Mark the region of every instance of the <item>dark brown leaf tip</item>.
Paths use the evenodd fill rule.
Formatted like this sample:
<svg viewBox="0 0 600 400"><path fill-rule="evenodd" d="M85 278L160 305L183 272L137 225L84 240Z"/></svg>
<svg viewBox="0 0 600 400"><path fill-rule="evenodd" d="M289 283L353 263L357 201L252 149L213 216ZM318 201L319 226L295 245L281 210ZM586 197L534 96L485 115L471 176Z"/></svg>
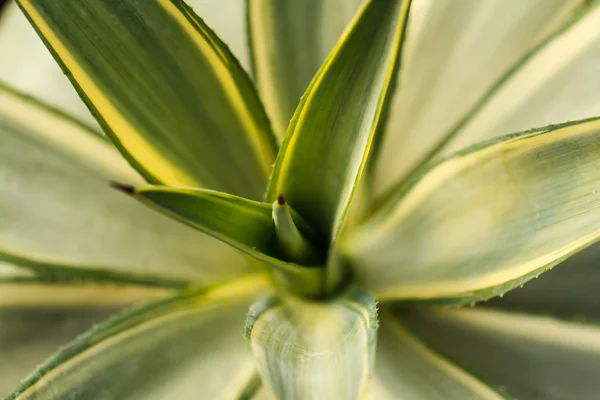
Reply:
<svg viewBox="0 0 600 400"><path fill-rule="evenodd" d="M279 195L277 199L277 202L279 206L284 206L285 204L285 200L283 195Z"/></svg>
<svg viewBox="0 0 600 400"><path fill-rule="evenodd" d="M131 195L135 194L135 187L131 185L119 183L114 181L112 181L108 184L112 187L126 194Z"/></svg>

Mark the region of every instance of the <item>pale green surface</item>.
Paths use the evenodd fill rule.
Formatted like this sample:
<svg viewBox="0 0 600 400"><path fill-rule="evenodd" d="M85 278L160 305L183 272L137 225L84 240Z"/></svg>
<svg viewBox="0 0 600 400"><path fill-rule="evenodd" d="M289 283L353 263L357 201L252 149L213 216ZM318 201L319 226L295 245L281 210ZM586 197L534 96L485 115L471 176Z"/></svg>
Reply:
<svg viewBox="0 0 600 400"><path fill-rule="evenodd" d="M0 254L39 262L73 267L82 270L98 269L140 276L152 275L174 280L212 282L234 277L251 270L246 260L234 250L203 234L186 227L146 208L108 186L110 179L140 181L137 176L115 150L106 141L82 126L54 112L0 87L0 221Z"/></svg>
<svg viewBox="0 0 600 400"><path fill-rule="evenodd" d="M484 400L499 400L505 398L472 375L428 348L401 325L389 314L382 314L382 320L378 338L378 350L369 399L378 400Z"/></svg>
<svg viewBox="0 0 600 400"><path fill-rule="evenodd" d="M597 399L600 388L598 373L600 369L600 328L590 325L582 325L541 317L488 311L482 308L414 313L400 317L404 324L435 349L517 399L563 400L567 399L590 400Z"/></svg>
<svg viewBox="0 0 600 400"><path fill-rule="evenodd" d="M20 309L0 310L0 360L0 397L7 395L19 385L20 381L30 373L42 362L59 348L87 329L94 323L98 322L110 314L110 310L62 309L54 309L43 308L39 309Z"/></svg>
<svg viewBox="0 0 600 400"><path fill-rule="evenodd" d="M342 224L363 168L380 115L382 102L389 87L391 76L400 48L403 27L407 17L408 2L402 0L366 2L349 29L336 46L311 83L294 115L276 161L267 193L267 200L274 201L280 194L316 231L323 244L335 239Z"/></svg>
<svg viewBox="0 0 600 400"><path fill-rule="evenodd" d="M576 0L417 0L412 7L402 67L398 77L401 88L397 90L391 105L390 116L378 160L373 188L379 196L397 182L467 113L504 73L516 63L545 36L561 26L560 22L569 19L584 1ZM565 121L560 118L538 124L519 126L518 130ZM510 130L499 133L507 134Z"/></svg>
<svg viewBox="0 0 600 400"><path fill-rule="evenodd" d="M352 291L326 303L312 303L289 297L281 298L275 295L262 299L251 308L247 318L246 337L250 346L266 389L278 398L289 400L320 399L343 400L359 399L366 394L368 378L375 353L377 325L377 312L375 302L370 295L356 291Z"/></svg>
<svg viewBox="0 0 600 400"><path fill-rule="evenodd" d="M172 185L200 186L260 199L277 149L265 114L249 78L215 34L180 1L161 0L156 2L118 2L102 1L50 2L26 0L19 2L82 94L107 133L134 167L149 180Z"/></svg>
<svg viewBox="0 0 600 400"><path fill-rule="evenodd" d="M253 64L258 88L277 135L282 138L301 97L315 74L334 46L336 42L363 2L362 0L302 0L245 0L248 4L248 19L250 39L250 45L253 51Z"/></svg>
<svg viewBox="0 0 600 400"><path fill-rule="evenodd" d="M350 258L356 281L381 299L469 302L488 298L506 291L538 275L565 258L595 242L600 236L600 178L597 159L600 149L600 120L594 119L521 133L466 150L433 167L404 194L399 192L393 201L345 243L344 250Z"/></svg>
<svg viewBox="0 0 600 400"><path fill-rule="evenodd" d="M236 399L254 373L254 365L241 333L244 313L264 287L265 281L252 278L207 289L188 291L166 300L130 310L92 329L63 349L40 367L9 399L166 399L181 399L213 398Z"/></svg>
<svg viewBox="0 0 600 400"><path fill-rule="evenodd" d="M444 150L447 153L471 143L509 132L552 123L579 119L600 114L600 83L597 77L600 71L600 2L593 1L586 15L549 43L513 75L488 102L484 108L458 134L456 139Z"/></svg>
<svg viewBox="0 0 600 400"><path fill-rule="evenodd" d="M0 65L0 82L9 83L14 87L61 109L82 120L95 126L96 122L89 112L40 39L17 6L13 1L9 1L3 10L0 19L0 52L3 56Z"/></svg>

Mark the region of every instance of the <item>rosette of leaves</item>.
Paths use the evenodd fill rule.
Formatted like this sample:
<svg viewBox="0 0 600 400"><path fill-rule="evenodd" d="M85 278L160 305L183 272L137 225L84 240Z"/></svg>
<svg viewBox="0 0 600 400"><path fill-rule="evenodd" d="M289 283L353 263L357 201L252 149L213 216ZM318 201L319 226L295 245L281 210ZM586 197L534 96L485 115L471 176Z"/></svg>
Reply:
<svg viewBox="0 0 600 400"><path fill-rule="evenodd" d="M74 317L77 323L70 334L124 304L145 300L94 326L64 346L23 379L7 399L361 399L595 399L599 393L600 329L594 325L600 299L595 263L570 263L499 299L597 241L600 236L600 126L599 111L600 9L595 2L555 0L502 1L338 0L249 0L246 9L252 73L248 74L221 38L182 0L18 0L18 4L101 128L101 132L3 84L0 88L0 283L2 372L21 373L18 350L38 346L41 353L54 346L53 329L59 318Z"/></svg>

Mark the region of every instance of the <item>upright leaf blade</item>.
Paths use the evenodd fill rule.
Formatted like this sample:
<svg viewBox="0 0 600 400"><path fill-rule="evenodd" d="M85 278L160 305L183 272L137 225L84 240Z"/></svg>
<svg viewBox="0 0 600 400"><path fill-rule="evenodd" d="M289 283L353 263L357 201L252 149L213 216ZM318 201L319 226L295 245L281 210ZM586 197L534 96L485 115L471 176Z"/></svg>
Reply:
<svg viewBox="0 0 600 400"><path fill-rule="evenodd" d="M323 268L319 266L302 266L286 261L286 257L277 244L277 239L272 218L272 204L253 201L223 193L200 189L181 189L165 187L142 187L138 188L119 186L120 189L132 195L139 200L180 221L204 232L242 251L259 260L277 268L282 276L285 285L291 285L290 289L305 295L321 296Z"/></svg>
<svg viewBox="0 0 600 400"><path fill-rule="evenodd" d="M380 298L403 300L457 302L463 303L486 299L505 292L524 283L600 239L600 173L597 167L597 155L600 150L600 119L596 118L537 129L499 138L465 150L431 167L406 191L396 193L396 197L342 246L342 251L350 256L356 280Z"/></svg>
<svg viewBox="0 0 600 400"><path fill-rule="evenodd" d="M255 358L265 387L275 398L288 399L310 399L323 398L335 400L361 399L366 395L375 353L377 324L377 313L374 299L369 295L354 290L328 302L313 303L289 297L272 296L261 300L252 307L247 318L246 336Z"/></svg>
<svg viewBox="0 0 600 400"><path fill-rule="evenodd" d="M362 3L362 0L305 0L301 1L291 0L246 0L248 11L248 24L254 69L257 85L273 124L274 130L279 137L283 137L289 122L303 94L311 80Z"/></svg>
<svg viewBox="0 0 600 400"><path fill-rule="evenodd" d="M24 0L19 3L104 129L131 164L150 181L174 185L201 186L260 199L276 150L276 144L264 111L250 80L226 47L210 29L181 0L138 0L123 2L86 0L51 2L36 0Z"/></svg>
<svg viewBox="0 0 600 400"><path fill-rule="evenodd" d="M335 239L341 227L365 163L389 85L391 77L399 52L410 3L405 0L371 0L366 3L325 62L311 83L295 113L276 161L267 193L267 200L272 201L283 194L287 202L315 228L325 241Z"/></svg>

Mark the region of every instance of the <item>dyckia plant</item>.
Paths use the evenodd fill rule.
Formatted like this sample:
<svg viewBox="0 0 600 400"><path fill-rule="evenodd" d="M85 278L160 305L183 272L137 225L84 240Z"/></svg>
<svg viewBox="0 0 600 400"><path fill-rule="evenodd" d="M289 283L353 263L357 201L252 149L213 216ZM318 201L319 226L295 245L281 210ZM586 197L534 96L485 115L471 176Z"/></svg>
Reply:
<svg viewBox="0 0 600 400"><path fill-rule="evenodd" d="M181 0L17 0L20 7L101 127L103 134L4 85L0 87L0 302L4 315L21 315L28 306L44 322L43 306L50 312L70 307L72 313L93 305L89 318L137 300L144 301L93 327L59 350L23 380L6 399L504 399L596 399L600 397L600 328L594 325L600 298L594 264L570 263L503 297L600 238L600 118L600 9L595 2L559 0L365 0L248 0L246 12L253 73L248 73L208 24ZM0 330L23 332L18 316ZM0 355L10 354L13 342L1 342ZM2 361L3 370L19 370L18 364Z"/></svg>

